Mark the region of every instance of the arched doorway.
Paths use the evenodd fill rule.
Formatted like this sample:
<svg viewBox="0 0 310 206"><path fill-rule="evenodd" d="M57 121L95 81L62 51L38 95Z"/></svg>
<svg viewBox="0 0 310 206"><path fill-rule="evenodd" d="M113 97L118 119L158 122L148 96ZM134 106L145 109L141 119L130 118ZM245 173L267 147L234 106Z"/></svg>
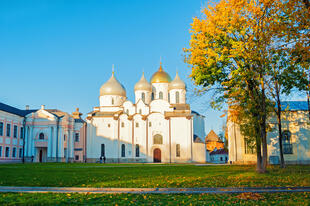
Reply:
<svg viewBox="0 0 310 206"><path fill-rule="evenodd" d="M155 148L157 149L154 149L153 154L153 161L156 163L160 163L161 161L161 150L159 148Z"/></svg>

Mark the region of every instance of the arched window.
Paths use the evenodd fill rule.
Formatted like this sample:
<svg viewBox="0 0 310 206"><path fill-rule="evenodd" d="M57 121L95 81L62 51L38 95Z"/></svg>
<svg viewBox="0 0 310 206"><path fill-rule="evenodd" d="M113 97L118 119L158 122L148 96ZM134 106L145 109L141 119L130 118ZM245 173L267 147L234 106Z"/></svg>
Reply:
<svg viewBox="0 0 310 206"><path fill-rule="evenodd" d="M176 102L178 105L179 101L179 92L177 90L176 95Z"/></svg>
<svg viewBox="0 0 310 206"><path fill-rule="evenodd" d="M125 144L122 144L121 147L121 157L125 157Z"/></svg>
<svg viewBox="0 0 310 206"><path fill-rule="evenodd" d="M170 104L170 93L168 93L168 101Z"/></svg>
<svg viewBox="0 0 310 206"><path fill-rule="evenodd" d="M283 132L282 145L283 143L283 153L286 154L293 154L293 150L291 142L291 132L287 130Z"/></svg>
<svg viewBox="0 0 310 206"><path fill-rule="evenodd" d="M155 136L154 134L153 140L153 144L162 144L163 143L163 139L162 135L158 134L156 134Z"/></svg>
<svg viewBox="0 0 310 206"><path fill-rule="evenodd" d="M139 114L142 114L142 109L139 109Z"/></svg>
<svg viewBox="0 0 310 206"><path fill-rule="evenodd" d="M124 127L125 125L123 121L121 124L121 127Z"/></svg>
<svg viewBox="0 0 310 206"><path fill-rule="evenodd" d="M127 109L126 112L127 115L129 115L129 109Z"/></svg>
<svg viewBox="0 0 310 206"><path fill-rule="evenodd" d="M114 105L114 98L111 99L111 104Z"/></svg>
<svg viewBox="0 0 310 206"><path fill-rule="evenodd" d="M176 144L176 157L180 157L180 144Z"/></svg>
<svg viewBox="0 0 310 206"><path fill-rule="evenodd" d="M152 91L151 99L154 100L154 93Z"/></svg>
<svg viewBox="0 0 310 206"><path fill-rule="evenodd" d="M42 133L39 134L39 139L42 140L44 140L44 134Z"/></svg>
<svg viewBox="0 0 310 206"><path fill-rule="evenodd" d="M139 157L140 155L139 145L137 143L136 148L136 157Z"/></svg>
<svg viewBox="0 0 310 206"><path fill-rule="evenodd" d="M159 92L159 99L163 99L163 92Z"/></svg>
<svg viewBox="0 0 310 206"><path fill-rule="evenodd" d="M65 142L67 138L66 137L68 136L64 135L64 140Z"/></svg>
<svg viewBox="0 0 310 206"><path fill-rule="evenodd" d="M144 103L145 103L145 95L144 91L141 95L141 98Z"/></svg>

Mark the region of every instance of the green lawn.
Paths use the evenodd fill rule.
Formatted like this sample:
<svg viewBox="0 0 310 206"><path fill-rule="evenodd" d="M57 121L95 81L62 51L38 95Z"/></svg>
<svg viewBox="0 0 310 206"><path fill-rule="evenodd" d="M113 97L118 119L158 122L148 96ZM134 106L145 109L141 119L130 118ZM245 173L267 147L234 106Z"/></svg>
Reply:
<svg viewBox="0 0 310 206"><path fill-rule="evenodd" d="M266 205L310 205L310 193L274 193L270 194L266 193L260 194L249 194L245 193L241 194L201 194L189 195L181 194L177 195L145 194L141 195L133 194L63 194L55 194L49 193L45 194L39 193L40 194L20 193L0 193L0 205L18 205L22 204L29 205L90 205L96 204L97 205L192 205Z"/></svg>
<svg viewBox="0 0 310 206"><path fill-rule="evenodd" d="M288 166L285 170L278 167L268 167L268 174L256 174L254 166L206 166L184 165L162 165L140 164L75 164L53 163L47 163L45 164L0 164L0 185L7 186L52 186L85 187L240 187L249 186L253 187L268 186L310 186L310 166Z"/></svg>

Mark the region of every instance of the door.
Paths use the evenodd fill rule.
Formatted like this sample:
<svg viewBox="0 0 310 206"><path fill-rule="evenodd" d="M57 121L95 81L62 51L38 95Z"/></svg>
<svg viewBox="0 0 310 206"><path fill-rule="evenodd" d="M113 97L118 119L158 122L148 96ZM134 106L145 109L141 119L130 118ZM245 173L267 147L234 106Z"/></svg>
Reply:
<svg viewBox="0 0 310 206"><path fill-rule="evenodd" d="M153 156L155 164L156 162L158 162L156 163L161 162L161 150L157 148L156 148L153 153L154 153Z"/></svg>
<svg viewBox="0 0 310 206"><path fill-rule="evenodd" d="M40 149L39 154L39 162L42 162L43 157L43 153L42 149Z"/></svg>

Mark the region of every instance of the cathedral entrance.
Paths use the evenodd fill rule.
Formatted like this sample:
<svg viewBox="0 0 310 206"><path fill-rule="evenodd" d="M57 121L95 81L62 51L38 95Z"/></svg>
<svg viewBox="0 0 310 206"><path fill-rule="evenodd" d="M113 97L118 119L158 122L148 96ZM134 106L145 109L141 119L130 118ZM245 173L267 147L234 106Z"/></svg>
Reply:
<svg viewBox="0 0 310 206"><path fill-rule="evenodd" d="M47 148L43 147L40 147L36 148L36 154L37 152L36 156L36 160L34 161L39 162L46 162L47 160Z"/></svg>
<svg viewBox="0 0 310 206"><path fill-rule="evenodd" d="M160 163L161 161L161 150L159 148L155 148L157 149L154 149L153 154L153 159L154 163Z"/></svg>

